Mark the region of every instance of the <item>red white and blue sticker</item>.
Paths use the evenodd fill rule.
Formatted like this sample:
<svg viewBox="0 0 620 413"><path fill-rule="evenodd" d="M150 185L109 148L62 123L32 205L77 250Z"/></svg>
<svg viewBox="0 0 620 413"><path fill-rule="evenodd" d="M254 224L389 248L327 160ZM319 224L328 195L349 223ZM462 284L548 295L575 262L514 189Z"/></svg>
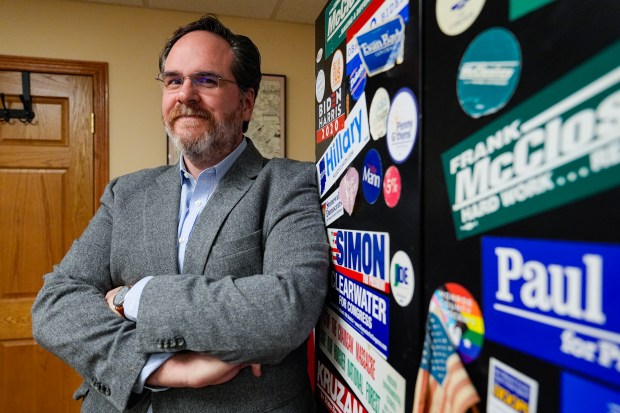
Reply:
<svg viewBox="0 0 620 413"><path fill-rule="evenodd" d="M362 231L345 229L331 228L327 231L332 253L332 260L334 269L352 279L379 290L385 293L389 293L390 289L389 271L390 235L386 232Z"/></svg>
<svg viewBox="0 0 620 413"><path fill-rule="evenodd" d="M359 54L369 76L373 76L387 71L394 67L397 63L401 63L404 59L404 50L405 24L401 16L397 17L356 36Z"/></svg>
<svg viewBox="0 0 620 413"><path fill-rule="evenodd" d="M409 0L373 0L359 17L351 26L347 32L346 57L347 75L349 79L351 97L357 101L364 91L368 76L388 70L396 64L402 62L404 49L404 31L395 37L375 39L373 43L365 43L365 52L360 51L360 45L356 36L363 35L366 41L370 40L371 32L378 30L389 21L398 20L405 24L409 19ZM397 42L400 48L394 56L389 56ZM386 26L382 30L389 31L391 26ZM370 59L374 61L365 62ZM372 68L367 64L371 64Z"/></svg>
<svg viewBox="0 0 620 413"><path fill-rule="evenodd" d="M331 287L328 297L328 303L343 319L375 348L387 360L389 349L389 335L390 303L389 298L335 271L332 271Z"/></svg>
<svg viewBox="0 0 620 413"><path fill-rule="evenodd" d="M457 93L460 104L465 113L474 118L489 115L496 112L505 106L512 96L517 86L521 70L521 50L516 37L508 30L497 26L486 30L477 36L471 43L463 56L458 70L457 87Z"/></svg>
<svg viewBox="0 0 620 413"><path fill-rule="evenodd" d="M362 188L365 199L369 204L373 204L377 201L382 190L382 183L383 173L380 155L376 149L370 149L367 153L364 160L362 171Z"/></svg>
<svg viewBox="0 0 620 413"><path fill-rule="evenodd" d="M521 239L497 237L483 237L482 242L483 290L484 313L487 326L487 338L512 348L614 384L620 385L620 306L617 295L620 290L620 246L611 244Z"/></svg>
<svg viewBox="0 0 620 413"><path fill-rule="evenodd" d="M346 120L344 129L336 134L329 146L316 165L319 184L320 196L323 197L330 188L331 188L353 160L362 150L369 141L370 137L365 95L363 95L354 106Z"/></svg>

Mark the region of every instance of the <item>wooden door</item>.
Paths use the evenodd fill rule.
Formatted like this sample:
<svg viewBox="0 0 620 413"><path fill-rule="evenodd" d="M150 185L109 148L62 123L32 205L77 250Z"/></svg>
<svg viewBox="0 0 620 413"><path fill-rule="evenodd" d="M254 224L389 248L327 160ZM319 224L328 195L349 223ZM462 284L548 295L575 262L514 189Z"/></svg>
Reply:
<svg viewBox="0 0 620 413"><path fill-rule="evenodd" d="M100 189L101 171L97 170L94 139L94 89L92 76L51 73L31 73L31 92L35 117L32 124L25 124L17 120L10 123L0 122L0 412L66 412L79 411L80 405L71 399L71 395L81 382L81 378L59 359L39 347L32 339L30 310L35 297L42 284L42 276L61 260L75 238L79 236L94 213ZM0 93L4 93L6 104L13 109L21 109L22 80L21 71L0 70Z"/></svg>

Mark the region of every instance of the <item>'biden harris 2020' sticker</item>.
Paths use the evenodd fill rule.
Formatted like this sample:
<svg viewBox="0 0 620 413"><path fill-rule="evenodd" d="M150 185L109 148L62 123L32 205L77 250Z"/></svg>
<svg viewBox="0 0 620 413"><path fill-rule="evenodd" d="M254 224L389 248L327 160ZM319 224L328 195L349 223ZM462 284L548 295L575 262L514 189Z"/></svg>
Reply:
<svg viewBox="0 0 620 413"><path fill-rule="evenodd" d="M468 47L460 63L457 81L457 91L459 102L462 108L470 117L477 118L494 113L504 107L512 96L515 90L520 76L521 66L521 51L517 40L511 32L502 28L495 27L487 30L476 37Z"/></svg>

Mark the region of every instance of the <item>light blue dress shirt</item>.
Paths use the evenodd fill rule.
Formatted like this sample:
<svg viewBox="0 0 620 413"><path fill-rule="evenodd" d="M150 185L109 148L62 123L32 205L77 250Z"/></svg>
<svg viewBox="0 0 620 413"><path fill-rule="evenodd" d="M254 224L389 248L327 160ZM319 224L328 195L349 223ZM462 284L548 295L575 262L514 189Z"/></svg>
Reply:
<svg viewBox="0 0 620 413"><path fill-rule="evenodd" d="M215 190L218 184L247 146L246 138L224 159L216 165L200 172L196 180L186 169L183 158L180 159L181 186L181 198L180 202L177 245L178 249L178 272L182 273L184 261L185 250L193 228L197 219ZM136 322L137 318L140 298L145 285L154 277L147 276L134 285L127 294L124 303L124 312L127 319ZM169 358L176 353L155 353L150 356L142 370L139 378L133 388L133 392L142 393L147 378ZM147 388L156 391L167 390L164 388Z"/></svg>

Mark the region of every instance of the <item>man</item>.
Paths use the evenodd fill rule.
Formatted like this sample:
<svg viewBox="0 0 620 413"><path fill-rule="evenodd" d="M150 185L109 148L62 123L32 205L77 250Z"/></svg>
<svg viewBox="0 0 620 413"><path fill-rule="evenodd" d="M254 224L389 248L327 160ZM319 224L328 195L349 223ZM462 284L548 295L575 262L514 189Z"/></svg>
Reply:
<svg viewBox="0 0 620 413"><path fill-rule="evenodd" d="M318 318L327 288L328 246L320 208L313 164L280 159L265 160L243 134L251 117L260 81L260 53L247 37L233 34L211 14L177 30L161 52L159 80L162 84L162 113L166 130L183 153L179 165L140 171L111 181L101 199L101 205L90 224L59 265L44 278L44 284L32 308L35 340L71 365L86 380L73 397L83 399L83 412L147 411L162 412L313 412L313 400L307 375L305 341Z"/></svg>

